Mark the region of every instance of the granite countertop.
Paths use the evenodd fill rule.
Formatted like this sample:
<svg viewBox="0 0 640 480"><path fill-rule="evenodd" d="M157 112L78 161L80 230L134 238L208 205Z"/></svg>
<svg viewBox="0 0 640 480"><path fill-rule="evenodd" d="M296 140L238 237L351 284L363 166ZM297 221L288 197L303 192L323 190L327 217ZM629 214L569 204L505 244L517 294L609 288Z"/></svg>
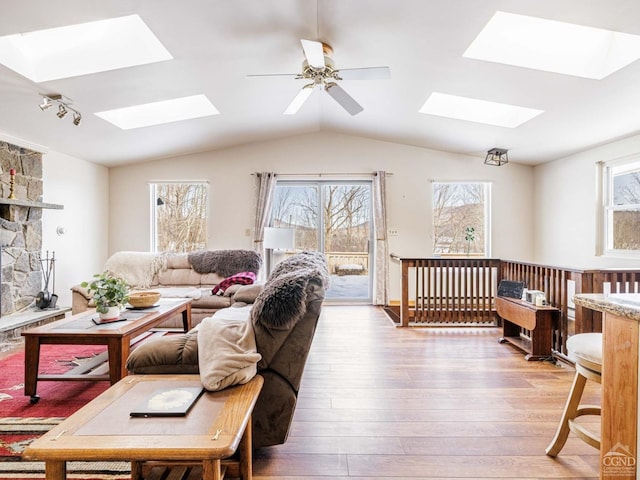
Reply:
<svg viewBox="0 0 640 480"><path fill-rule="evenodd" d="M584 307L603 312L625 317L640 322L640 293L629 293L627 294L576 294L573 299L575 304Z"/></svg>

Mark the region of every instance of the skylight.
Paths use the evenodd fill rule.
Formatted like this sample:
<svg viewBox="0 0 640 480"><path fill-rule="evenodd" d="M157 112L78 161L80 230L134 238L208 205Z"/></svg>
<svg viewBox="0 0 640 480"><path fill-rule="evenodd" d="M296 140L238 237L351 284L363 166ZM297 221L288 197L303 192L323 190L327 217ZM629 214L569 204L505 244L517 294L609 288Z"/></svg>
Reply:
<svg viewBox="0 0 640 480"><path fill-rule="evenodd" d="M95 113L99 117L125 130L173 122L214 115L220 113L204 94L173 99Z"/></svg>
<svg viewBox="0 0 640 480"><path fill-rule="evenodd" d="M31 32L0 37L0 63L37 83L163 61L173 58L138 15L131 15L122 17Z"/></svg>
<svg viewBox="0 0 640 480"><path fill-rule="evenodd" d="M497 11L491 19L465 52L464 57L594 79L601 79L637 60L640 56L640 36L539 18Z"/></svg>
<svg viewBox="0 0 640 480"><path fill-rule="evenodd" d="M469 121L510 128L514 128L542 113L544 111L535 109L488 101L433 92L419 111L422 113Z"/></svg>

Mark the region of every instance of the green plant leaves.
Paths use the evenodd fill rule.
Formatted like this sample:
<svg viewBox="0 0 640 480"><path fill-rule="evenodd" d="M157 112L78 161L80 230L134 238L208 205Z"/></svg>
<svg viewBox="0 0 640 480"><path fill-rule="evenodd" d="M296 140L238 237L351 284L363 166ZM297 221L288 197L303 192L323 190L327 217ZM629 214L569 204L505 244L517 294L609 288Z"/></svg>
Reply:
<svg viewBox="0 0 640 480"><path fill-rule="evenodd" d="M89 293L92 293L94 302L96 306L96 310L100 313L106 313L109 307L122 306L127 303L128 299L129 288L125 281L121 278L113 276L107 273L94 274L94 279L90 282L82 282L81 285L83 288L87 288Z"/></svg>

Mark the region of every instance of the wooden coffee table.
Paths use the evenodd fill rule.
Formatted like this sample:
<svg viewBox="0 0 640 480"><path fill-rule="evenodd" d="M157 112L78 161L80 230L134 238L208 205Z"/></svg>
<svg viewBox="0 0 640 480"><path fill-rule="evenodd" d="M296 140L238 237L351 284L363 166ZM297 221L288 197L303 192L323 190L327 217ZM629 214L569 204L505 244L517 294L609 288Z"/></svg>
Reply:
<svg viewBox="0 0 640 480"><path fill-rule="evenodd" d="M31 397L31 402L35 403L40 399L36 393L38 380L45 381L88 381L110 381L112 385L127 375L126 364L132 340L175 315L182 313L183 327L185 331L191 330L191 299L161 299L157 307L141 310L127 310L121 315L127 320L98 325L93 321L99 317L95 310L84 312L41 326L22 331L25 341L25 381L24 394ZM39 375L40 346L44 344L83 345L107 345L107 350L109 371L107 375L99 375L79 374L74 371L59 375Z"/></svg>
<svg viewBox="0 0 640 480"><path fill-rule="evenodd" d="M66 461L132 461L132 480L141 480L144 463L155 464L202 464L203 480L218 480L223 478L226 471L245 480L252 480L251 415L263 383L262 376L256 376L246 384L232 387L218 392L204 392L185 417L167 417L131 418L129 412L159 389L180 387L201 386L199 375L131 375L120 381L27 447L22 455L24 459L45 461L46 480L62 480L66 478ZM238 450L239 460L226 460Z"/></svg>

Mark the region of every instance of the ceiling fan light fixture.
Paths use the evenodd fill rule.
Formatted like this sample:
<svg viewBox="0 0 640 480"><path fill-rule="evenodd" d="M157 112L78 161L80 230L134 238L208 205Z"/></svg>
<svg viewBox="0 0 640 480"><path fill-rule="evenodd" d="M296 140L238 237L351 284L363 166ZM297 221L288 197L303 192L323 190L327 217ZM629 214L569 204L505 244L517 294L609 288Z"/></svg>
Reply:
<svg viewBox="0 0 640 480"><path fill-rule="evenodd" d="M501 166L508 163L508 158L507 149L493 147L495 148L488 150L483 164L494 166Z"/></svg>
<svg viewBox="0 0 640 480"><path fill-rule="evenodd" d="M316 86L321 87L343 108L351 115L355 115L363 111L363 107L356 102L349 94L336 83L344 78L355 80L376 79L390 79L390 67L368 67L356 69L337 69L332 58L333 50L331 46L323 42L301 39L304 56L301 74L283 74L289 76L293 76L297 80L305 80L313 82L303 87L283 113L287 115L295 114L309 97ZM267 74L265 75L247 75L250 76L270 76L282 74Z"/></svg>

